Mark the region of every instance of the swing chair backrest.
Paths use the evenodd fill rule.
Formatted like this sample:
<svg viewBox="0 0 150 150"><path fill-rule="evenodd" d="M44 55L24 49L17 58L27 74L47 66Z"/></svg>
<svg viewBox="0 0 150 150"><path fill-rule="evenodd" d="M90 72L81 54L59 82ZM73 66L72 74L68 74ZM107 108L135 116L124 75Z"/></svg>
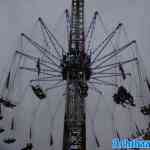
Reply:
<svg viewBox="0 0 150 150"><path fill-rule="evenodd" d="M4 106L8 108L12 108L16 107L16 105L11 103L9 100L2 97L0 99L0 103Z"/></svg>
<svg viewBox="0 0 150 150"><path fill-rule="evenodd" d="M7 138L9 139L4 139L4 143L9 144L11 144L17 141L16 140L15 138Z"/></svg>
<svg viewBox="0 0 150 150"><path fill-rule="evenodd" d="M31 85L31 87L33 91L33 93L40 99L42 99L46 98L46 95L42 88L38 85L35 86Z"/></svg>

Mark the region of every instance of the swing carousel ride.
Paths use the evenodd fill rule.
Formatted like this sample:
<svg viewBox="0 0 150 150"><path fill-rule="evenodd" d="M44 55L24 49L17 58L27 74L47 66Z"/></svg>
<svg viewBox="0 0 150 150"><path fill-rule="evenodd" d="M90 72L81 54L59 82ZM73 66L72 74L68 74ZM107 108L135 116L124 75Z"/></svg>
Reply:
<svg viewBox="0 0 150 150"><path fill-rule="evenodd" d="M20 33L19 46L16 48L11 61L1 77L0 90L0 127L1 141L11 149L11 145L19 145L17 149L26 150L38 149L39 145L35 141L43 135L47 135L49 149L54 148L56 150L58 145L62 145L60 149L67 150L84 150L89 149L88 144L89 132L92 136L94 149L102 149L106 150L105 144L109 145L109 149L111 149L111 139L117 137L119 139L125 137L129 139L134 139L141 138L146 140L150 140L150 121L149 123L150 107L149 99L150 93L150 82L145 69L143 61L140 55L137 42L135 40L129 41L125 26L122 22L116 24L109 32L99 12L95 11L93 16L89 24L85 23L85 7L84 0L72 0L71 10L66 9L60 19L63 23L57 25L62 29L51 30L45 22L43 18L39 17L34 26L34 34ZM120 116L123 112L130 117L130 121L122 120L124 127L128 126L127 134L123 135L117 124L118 112ZM43 119L48 120L49 128L39 136L35 136L37 129L41 130L40 124L47 124ZM62 128L63 132L56 136L55 132L56 120L60 120L63 124L58 128ZM27 121L24 116L18 115L23 113L25 103L27 106L28 118L32 118ZM111 127L111 131L106 129L98 130L108 125L102 125L105 119L108 119L108 123ZM39 117L41 111L46 111L46 115ZM58 117L58 111L62 111L63 117ZM109 114L109 120L105 115L104 111ZM88 126L88 120L92 121L89 129ZM50 110L45 108L49 103L50 105ZM59 135L62 140L60 144L58 142ZM60 106L64 102L64 110ZM90 113L90 103L93 106ZM107 141L105 136L110 139Z"/></svg>

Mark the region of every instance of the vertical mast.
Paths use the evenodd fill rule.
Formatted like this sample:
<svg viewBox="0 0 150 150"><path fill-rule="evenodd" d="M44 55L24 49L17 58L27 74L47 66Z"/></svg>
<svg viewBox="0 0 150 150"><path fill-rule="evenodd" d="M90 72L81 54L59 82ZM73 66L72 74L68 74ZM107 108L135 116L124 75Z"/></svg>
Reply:
<svg viewBox="0 0 150 150"><path fill-rule="evenodd" d="M88 87L86 82L89 78L90 74L90 71L89 66L90 62L89 58L85 53L84 28L84 0L72 0L71 25L70 32L69 49L67 54L63 56L62 67L62 71L63 79L67 81L67 90L66 103L65 112L64 125L63 146L63 150L86 150L86 125L85 104L85 98L87 95Z"/></svg>
<svg viewBox="0 0 150 150"><path fill-rule="evenodd" d="M79 52L84 51L84 43L85 45L84 40L84 0L72 0L72 9L71 24L70 39L69 48L70 46L70 51L72 50L79 51L77 50L81 51Z"/></svg>

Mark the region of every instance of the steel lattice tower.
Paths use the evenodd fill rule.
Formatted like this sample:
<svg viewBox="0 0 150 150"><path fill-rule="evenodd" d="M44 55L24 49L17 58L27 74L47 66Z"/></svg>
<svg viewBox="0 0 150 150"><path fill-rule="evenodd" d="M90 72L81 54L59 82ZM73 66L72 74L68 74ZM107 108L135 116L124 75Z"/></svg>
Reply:
<svg viewBox="0 0 150 150"><path fill-rule="evenodd" d="M69 52L64 57L63 61L64 63L66 59L68 61L67 62L64 66L64 77L67 81L67 90L66 107L65 114L64 129L63 146L63 150L68 150L72 149L85 150L86 148L86 124L85 103L85 98L87 94L88 87L86 82L89 78L90 70L89 66L90 62L90 59L85 52L85 45L84 24L84 0L73 0L72 3L72 11L71 20L70 31L69 48Z"/></svg>

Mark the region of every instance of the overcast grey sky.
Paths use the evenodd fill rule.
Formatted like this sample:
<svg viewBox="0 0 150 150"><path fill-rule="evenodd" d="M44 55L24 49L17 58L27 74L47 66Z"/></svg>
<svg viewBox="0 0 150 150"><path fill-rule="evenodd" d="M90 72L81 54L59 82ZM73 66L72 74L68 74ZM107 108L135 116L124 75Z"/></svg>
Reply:
<svg viewBox="0 0 150 150"><path fill-rule="evenodd" d="M7 58L10 53L11 49L15 43L15 41L20 32L27 31L31 29L33 24L37 17L42 16L46 21L52 25L56 22L58 18L64 9L70 7L71 0L61 0L63 1L55 0L56 1L50 0L12 0L13 1L5 0L0 0L0 17L1 21L0 36L0 43L2 51L1 55L1 59ZM109 26L117 22L122 21L124 22L127 28L130 39L136 39L140 47L142 54L146 61L150 53L149 48L149 36L150 28L149 30L150 21L149 8L150 4L149 0L112 0L114 1L106 0L86 0L87 9L90 14L95 10L101 11L105 22ZM5 63L5 61L2 62ZM145 63L148 64L148 62Z"/></svg>
<svg viewBox="0 0 150 150"><path fill-rule="evenodd" d="M2 68L7 64L7 60L14 51L15 46L16 48L17 39L18 35L22 32L29 32L33 26L34 22L39 16L43 17L45 21L53 26L58 19L60 15L64 10L66 8L70 8L71 0L0 0L0 59L0 72L2 72ZM86 4L86 11L88 16L92 16L93 10L99 10L104 20L106 25L111 29L115 24L121 21L125 24L130 40L134 39L137 40L140 50L143 59L148 71L150 72L150 67L149 69L150 62L149 60L150 52L150 1L149 0L85 0ZM0 150L19 150L19 146L14 145L13 147L6 146L2 144L0 146ZM108 150L110 147L105 146L105 150ZM92 144L89 148L89 150L93 149ZM45 147L44 150L48 150L50 148ZM58 150L57 148L54 150Z"/></svg>

